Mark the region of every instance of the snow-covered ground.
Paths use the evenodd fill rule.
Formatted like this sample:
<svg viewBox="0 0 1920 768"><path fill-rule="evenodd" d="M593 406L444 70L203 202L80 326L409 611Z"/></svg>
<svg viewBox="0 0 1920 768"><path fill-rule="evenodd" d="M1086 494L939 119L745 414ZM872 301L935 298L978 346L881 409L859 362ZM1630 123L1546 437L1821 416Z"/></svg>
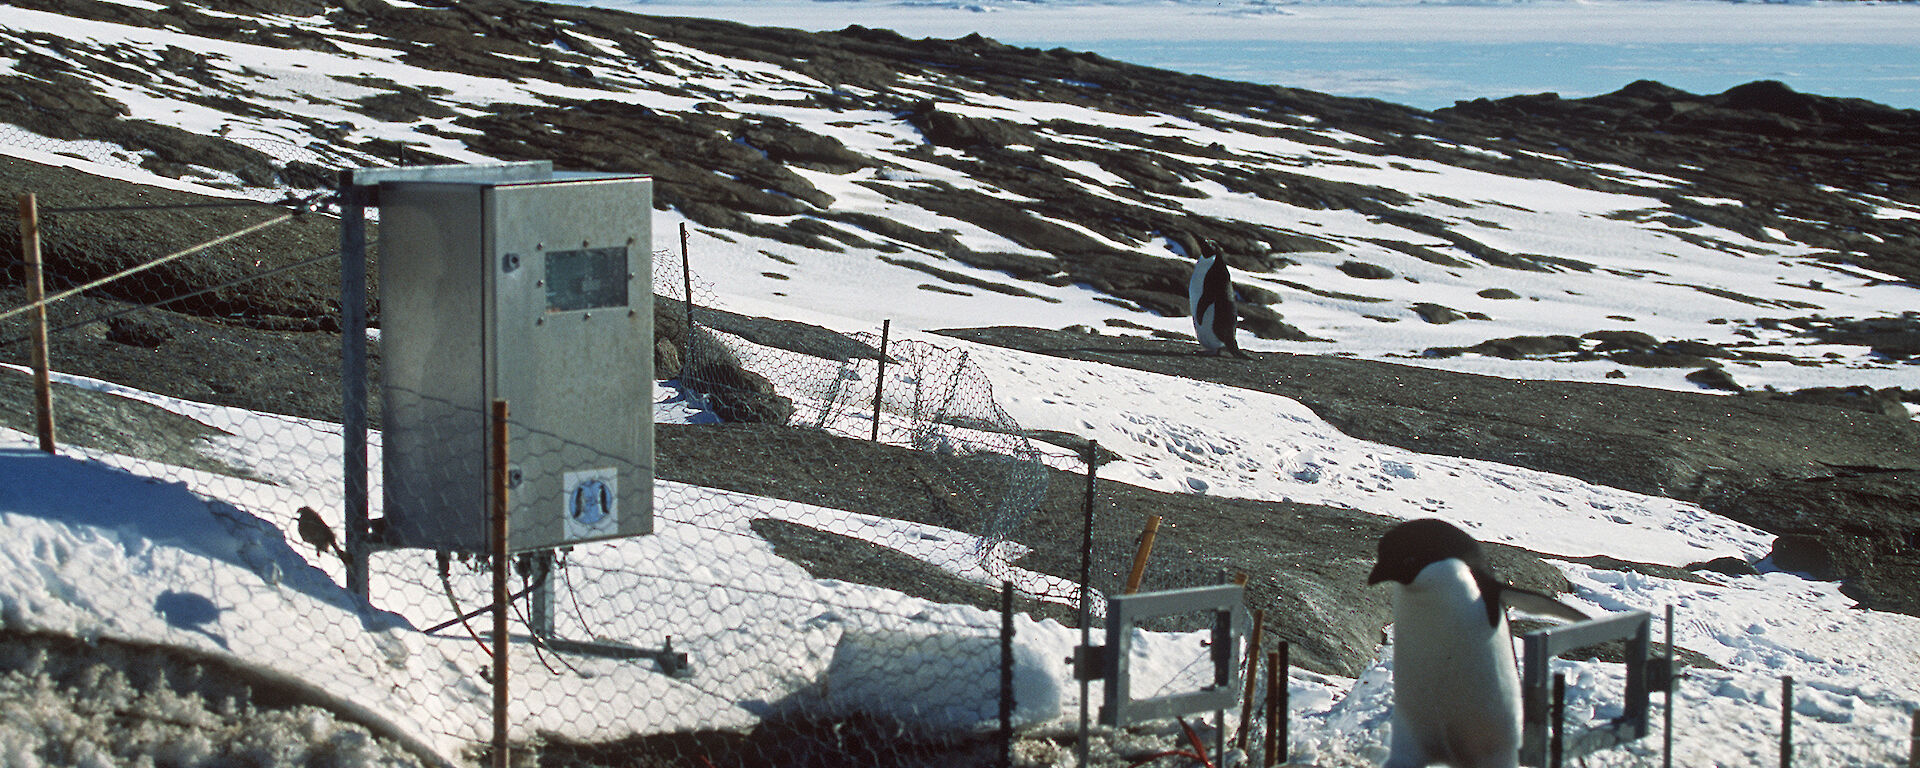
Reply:
<svg viewBox="0 0 1920 768"><path fill-rule="evenodd" d="M0 433L0 607L6 629L156 643L198 650L269 674L434 753L452 757L484 736L487 720L486 658L462 631L418 632L451 614L426 555L387 555L376 561L375 608L360 604L335 585L341 570L332 556L310 556L283 526L295 501L337 510L334 427L153 396L85 379L62 378L156 403L239 435L216 447L268 480L241 480L80 449L45 457L19 432ZM993 718L997 616L849 583L813 579L749 531L749 520L768 516L870 540L986 582L986 570L962 557L971 534L663 482L657 491L658 535L577 549L568 560L560 633L651 646L665 633L696 661L689 679L661 676L652 664L539 655L522 645L514 659L516 734L596 739L693 728L740 728L791 705L893 713L926 728L973 730ZM1011 411L1028 426L1089 433L1126 455L1106 476L1172 490L1202 479L1214 493L1345 505L1391 515L1449 517L1488 537L1555 554L1594 553L1677 564L1722 555L1759 557L1768 537L1683 504L1497 465L1412 454L1343 437L1296 403L1148 373L979 347L975 352ZM1797 756L1807 765L1887 765L1897 762L1912 709L1920 705L1920 619L1855 609L1833 585L1778 571L1693 584L1560 563L1576 587L1569 601L1591 612L1677 608L1676 642L1728 667L1683 681L1675 747L1683 765L1750 764L1770 759L1781 674L1797 678ZM1358 680L1294 673L1294 757L1323 765L1362 765L1383 757L1390 656L1383 647L1381 662ZM1064 663L1078 633L1023 616L1018 620L1018 721L1034 729L1074 717L1076 697ZM1143 636L1135 691L1194 684L1205 651L1197 635ZM1570 662L1575 722L1617 715L1621 684L1618 666ZM1593 759L1593 765L1632 765L1655 753L1645 745ZM478 575L461 571L456 589L469 607L485 594ZM32 744L34 731L0 724L0 744ZM663 389L661 415L676 419L673 394ZM645 707L615 706L639 695Z"/></svg>
<svg viewBox="0 0 1920 768"><path fill-rule="evenodd" d="M336 557L312 554L291 531L297 507L339 514L338 426L191 403L68 376L62 379L151 402L234 434L207 449L256 471L248 480L84 449L40 456L26 434L0 432L0 628L183 647L227 659L316 698L423 753L457 760L487 732L486 657L460 627L422 633L484 594L479 574L459 562L442 588L430 556L394 553L377 559L373 606L345 594ZM930 729L973 729L994 715L988 670L998 616L844 582L812 579L748 528L755 517L787 520L879 543L977 580L1007 569L966 557L976 534L663 482L656 490L657 536L576 548L567 561L563 632L655 648L665 636L696 660L690 678L663 676L651 663L515 654L516 735L596 739L695 728L741 728L790 706L885 712ZM1059 105L983 98L964 109L1024 123L1055 117L1162 132L1326 175L1407 191L1422 211L1499 248L1575 258L1604 267L1591 273L1447 270L1368 243L1370 236L1443 244L1351 213L1311 211L1199 185L1191 211L1242 220L1281 222L1381 262L1410 280L1358 281L1335 268L1348 254L1308 254L1282 274L1245 279L1284 294L1287 320L1334 343L1249 342L1251 349L1390 357L1517 333L1581 333L1622 323L1657 336L1731 343L1756 308L1702 294L1694 286L1809 302L1828 317L1872 317L1915 306L1913 288L1816 263L1813 248L1696 226L1685 240L1660 226L1607 215L1659 206L1655 199L1590 191L1239 133L1164 115L1126 117ZM1339 505L1397 517L1445 516L1490 539L1565 556L1600 554L1668 564L1766 553L1771 537L1685 504L1500 465L1417 454L1347 438L1292 400L1124 369L973 347L1003 406L1026 427L1086 434L1125 456L1105 476L1158 489ZM1696 584L1559 563L1576 586L1572 601L1592 611L1677 607L1676 642L1727 667L1684 680L1675 722L1679 765L1772 763L1780 675L1795 676L1799 764L1878 767L1903 761L1910 713L1920 702L1920 618L1858 610L1830 584L1775 571ZM833 254L695 227L695 271L731 310L865 332L891 318L896 336L961 346L924 330L975 325L1096 326L1115 317L1178 333L1188 321L1115 308L1084 287L1022 286L1052 301L988 293L962 296L917 289L928 277L859 252ZM382 48L354 48L352 64L324 52L210 43L175 30L139 30L8 7L0 29L50 31L151 52L173 45L225 55L214 66L243 75L262 101L352 129L353 137L414 141L459 160L486 160L420 125L375 122L338 104L376 91L315 73L345 71L449 90L451 103L534 102L545 96L630 99L669 112L692 110L694 99L638 88L621 92L502 81L416 69ZM1384 660L1356 680L1293 674L1294 758L1320 765L1363 765L1383 757L1390 665ZM794 106L786 89L818 88L793 72L662 44L710 67L679 79L775 102L758 108L880 156L908 133L896 116ZM1077 716L1065 659L1078 633L1024 616L1019 622L1019 722L1041 732ZM846 210L870 211L957 236L981 250L1023 250L977 227L891 202L857 181L971 183L950 170L897 157L887 179L802 172ZM1914 385L1913 367L1797 342L1779 348L1800 356L1848 355L1819 368L1771 362L1736 369L1747 386ZM258 140L304 140L299 122L247 118L127 85L118 93L141 117ZM64 142L0 127L0 152L156 184L135 155L95 142ZM1146 635L1139 646L1140 691L1192 684L1205 651L1194 635ZM1409 362L1519 378L1608 379L1609 363L1524 362L1469 357ZM1575 720L1617 714L1618 667L1568 663ZM60 739L28 710L0 718L0 761L23 765L36 739ZM1435 325L1377 315L1416 300L1487 312L1489 321ZM822 8L951 15L953 9L871 3L773 3L791 26ZM1870 30L1911 29L1909 6L1863 6L1853 18ZM1227 18L1235 26L1347 11L1315 4ZM1628 369L1628 384L1692 389L1675 371ZM1601 766L1646 764L1649 745L1590 759ZM655 411L664 420L699 418L665 390ZM666 211L653 222L661 247L682 217ZM1485 299L1491 273L1522 299ZM1006 276L940 260L939 267L994 281ZM1843 14L1818 3L1755 12ZM1539 14L1576 13L1590 4L1537 3ZM657 76L635 71L611 79L643 85ZM1666 182L1611 168L1652 188ZM937 670L901 663L938 656ZM1703 237L1749 255L1698 245Z"/></svg>

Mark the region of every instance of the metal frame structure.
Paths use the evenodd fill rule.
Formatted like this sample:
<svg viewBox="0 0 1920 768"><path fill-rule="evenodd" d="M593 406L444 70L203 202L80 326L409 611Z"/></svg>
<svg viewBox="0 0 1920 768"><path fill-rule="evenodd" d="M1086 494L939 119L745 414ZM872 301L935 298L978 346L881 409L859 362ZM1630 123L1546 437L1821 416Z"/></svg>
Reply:
<svg viewBox="0 0 1920 768"><path fill-rule="evenodd" d="M1251 621L1244 600L1244 588L1237 583L1116 596L1109 598L1106 628L1106 646L1081 646L1075 660L1077 673L1083 680L1104 679L1104 698L1098 722L1109 727L1122 727L1142 722L1230 708L1238 704L1241 689L1238 644L1248 633ZM1214 671L1212 684L1199 690L1135 700L1131 697L1130 662L1134 632L1140 622L1163 616L1210 612L1214 618L1209 648Z"/></svg>
<svg viewBox="0 0 1920 768"><path fill-rule="evenodd" d="M1551 659L1569 651L1617 639L1626 639L1626 685L1624 711L1618 718L1568 739L1562 750L1553 750L1563 759L1575 758L1646 737L1650 731L1650 692L1655 686L1670 691L1666 682L1673 676L1671 647L1666 655L1655 657L1651 652L1651 615L1644 611L1630 611L1566 625L1545 628L1523 636L1522 679L1522 739L1519 763L1528 766L1548 766L1553 734L1561 725L1551 721L1552 695Z"/></svg>

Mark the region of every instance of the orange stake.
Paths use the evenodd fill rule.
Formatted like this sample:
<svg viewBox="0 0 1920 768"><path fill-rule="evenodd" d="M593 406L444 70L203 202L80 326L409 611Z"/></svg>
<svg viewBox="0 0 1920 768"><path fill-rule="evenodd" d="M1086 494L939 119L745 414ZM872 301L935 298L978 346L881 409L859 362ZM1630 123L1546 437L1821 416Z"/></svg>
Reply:
<svg viewBox="0 0 1920 768"><path fill-rule="evenodd" d="M1124 594L1132 594L1138 591L1155 539L1162 518L1157 515L1151 515L1149 519L1139 541L1139 545L1125 587Z"/></svg>

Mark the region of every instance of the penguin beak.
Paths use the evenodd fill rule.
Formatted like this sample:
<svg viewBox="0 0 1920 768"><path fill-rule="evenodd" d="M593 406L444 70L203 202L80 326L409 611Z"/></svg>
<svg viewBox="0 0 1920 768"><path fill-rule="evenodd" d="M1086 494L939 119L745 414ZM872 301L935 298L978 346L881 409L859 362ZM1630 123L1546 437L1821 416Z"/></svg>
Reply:
<svg viewBox="0 0 1920 768"><path fill-rule="evenodd" d="M1367 583L1370 586L1386 581L1391 580L1392 577L1386 574L1385 562L1376 562L1370 572Z"/></svg>

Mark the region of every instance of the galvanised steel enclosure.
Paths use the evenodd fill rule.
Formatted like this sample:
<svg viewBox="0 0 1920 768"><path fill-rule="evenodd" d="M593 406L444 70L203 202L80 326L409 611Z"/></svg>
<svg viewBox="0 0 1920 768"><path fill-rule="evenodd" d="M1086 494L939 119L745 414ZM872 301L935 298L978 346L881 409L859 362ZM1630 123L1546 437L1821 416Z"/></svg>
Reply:
<svg viewBox="0 0 1920 768"><path fill-rule="evenodd" d="M489 404L497 398L509 401L509 549L523 551L652 532L652 400L651 179L639 176L558 176L540 167L474 181L437 175L380 182L380 338L383 376L384 544L478 553L489 549Z"/></svg>

